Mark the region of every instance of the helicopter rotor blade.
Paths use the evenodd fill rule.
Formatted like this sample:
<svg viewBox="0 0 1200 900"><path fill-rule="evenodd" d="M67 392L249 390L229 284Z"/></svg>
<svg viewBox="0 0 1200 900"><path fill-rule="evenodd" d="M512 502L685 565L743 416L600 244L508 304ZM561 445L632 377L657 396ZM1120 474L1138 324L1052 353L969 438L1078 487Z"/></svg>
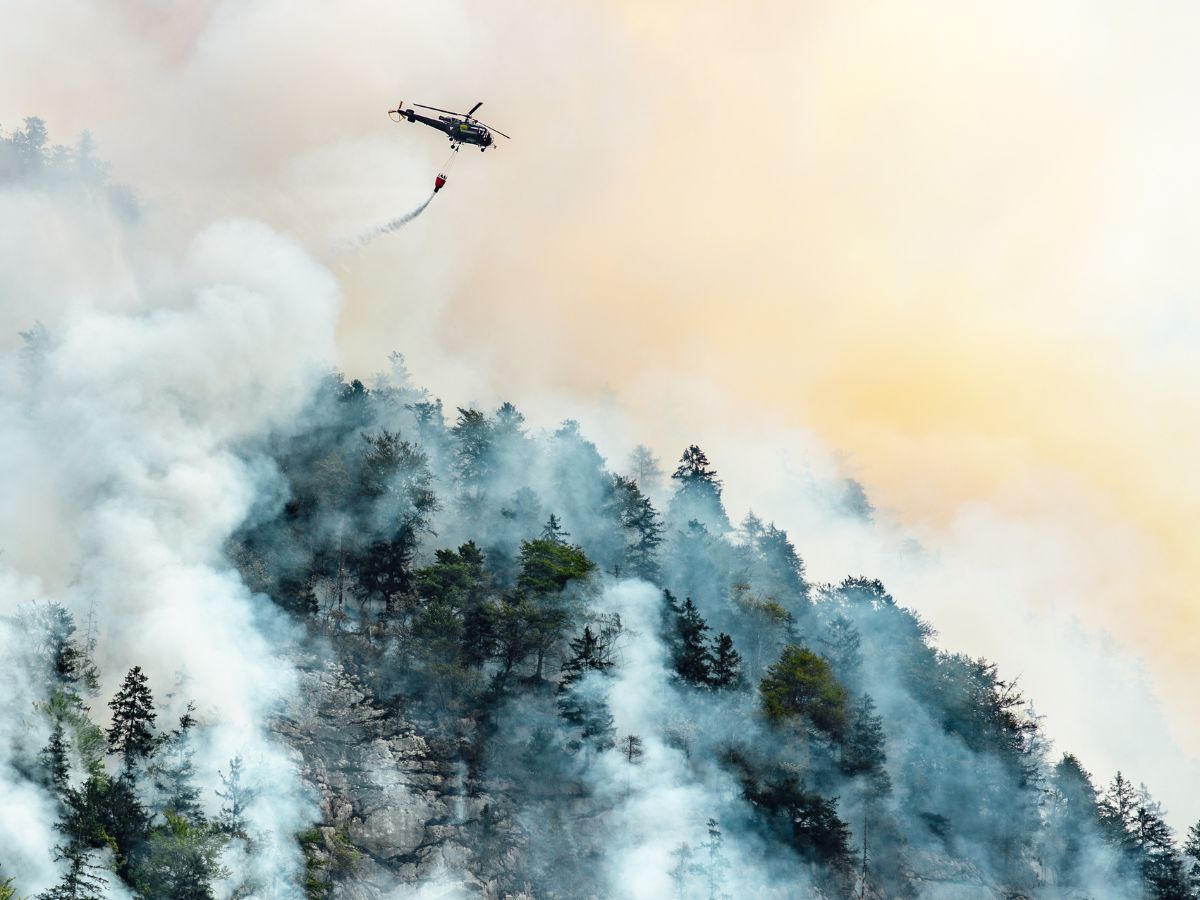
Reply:
<svg viewBox="0 0 1200 900"><path fill-rule="evenodd" d="M473 117L473 113L482 105L483 101L479 101L465 114L469 118Z"/></svg>
<svg viewBox="0 0 1200 900"><path fill-rule="evenodd" d="M511 137L484 123L475 120L478 124L482 125L486 128L493 133L511 140Z"/></svg>
<svg viewBox="0 0 1200 900"><path fill-rule="evenodd" d="M447 110L421 104L415 104L414 102L413 106L440 112L451 115L460 116L463 114Z"/></svg>

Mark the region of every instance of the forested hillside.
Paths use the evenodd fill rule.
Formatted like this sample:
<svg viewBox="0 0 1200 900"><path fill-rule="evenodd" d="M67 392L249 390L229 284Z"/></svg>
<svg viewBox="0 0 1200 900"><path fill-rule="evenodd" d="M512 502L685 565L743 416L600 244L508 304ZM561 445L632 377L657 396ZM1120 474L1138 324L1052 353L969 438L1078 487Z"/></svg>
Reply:
<svg viewBox="0 0 1200 900"><path fill-rule="evenodd" d="M866 573L830 585L809 582L800 551L783 530L748 513L734 526L722 501L722 481L699 446L687 447L668 478L644 447L623 466L608 464L573 420L551 433L531 434L516 406L453 410L412 386L399 356L372 388L332 375L296 426L244 451L272 461L271 490L226 546L228 558L251 589L293 621L289 652L302 670L324 677L329 712L288 710L274 727L297 748L321 812L294 840L304 859L303 895L357 898L424 882L453 885L466 897L1200 897L1200 824L1177 841L1147 791L1121 772L1096 781L1071 754L1049 754L1041 723L1015 685L991 663L936 647L934 630ZM48 606L25 610L31 667L51 688L38 712L50 739L27 756L28 773L59 805L62 882L44 898L96 898L115 885L146 898L286 895L287 885L254 882L238 866L256 851L255 827L245 814L256 785L244 759L230 759L216 791L202 791L190 759L203 730L191 715L163 722L154 698L169 689L132 668L115 697L98 697L87 633L65 608ZM369 743L408 740L407 795L417 819L380 831L356 793L377 793L393 774L379 761L329 781L354 733ZM347 716L322 731L320 717Z"/></svg>

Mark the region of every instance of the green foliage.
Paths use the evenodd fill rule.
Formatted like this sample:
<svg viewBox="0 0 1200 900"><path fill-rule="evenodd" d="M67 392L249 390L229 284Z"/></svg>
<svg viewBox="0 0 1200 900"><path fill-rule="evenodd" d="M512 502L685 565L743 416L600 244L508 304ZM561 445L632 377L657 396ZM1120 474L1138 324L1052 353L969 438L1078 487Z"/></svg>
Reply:
<svg viewBox="0 0 1200 900"><path fill-rule="evenodd" d="M612 478L612 488L616 504L619 524L626 534L623 556L625 574L652 581L658 578L660 571L658 556L660 546L663 542L664 527L658 514L648 497L643 494L636 481L615 474Z"/></svg>
<svg viewBox="0 0 1200 900"><path fill-rule="evenodd" d="M720 689L735 687L741 683L742 677L742 663L741 656L734 647L732 638L727 634L722 632L714 639L711 655L711 669L709 677L709 683L713 688Z"/></svg>
<svg viewBox="0 0 1200 900"><path fill-rule="evenodd" d="M835 869L843 869L848 866L850 857L849 828L838 815L836 801L826 799L810 791L799 777L790 773L781 773L763 782L747 781L744 786L746 799L753 805L761 809L775 827L787 836L793 848L804 859L829 865Z"/></svg>
<svg viewBox="0 0 1200 900"><path fill-rule="evenodd" d="M55 861L66 863L66 868L61 879L57 885L39 894L37 900L103 900L107 895L106 887L109 881L99 873L104 870L93 862L91 850L74 844L61 845L55 849Z"/></svg>
<svg viewBox="0 0 1200 900"><path fill-rule="evenodd" d="M314 827L298 834L296 838L304 859L305 867L303 886L306 900L321 900L330 896L336 880L353 875L359 865L361 854L340 829L322 829Z"/></svg>
<svg viewBox="0 0 1200 900"><path fill-rule="evenodd" d="M101 774L104 770L104 760L108 747L106 734L90 720L87 707L82 705L77 697L61 689L56 689L43 709L52 723L52 728L61 728L66 749L69 757L72 749L82 763L87 774L93 776Z"/></svg>
<svg viewBox="0 0 1200 900"><path fill-rule="evenodd" d="M566 545L553 540L536 539L522 542L519 560L520 570L517 585L518 592L525 595L543 596L561 592L571 581L582 581L588 578L597 568L579 547Z"/></svg>
<svg viewBox="0 0 1200 900"><path fill-rule="evenodd" d="M156 717L152 696L147 679L139 666L134 666L128 673L115 697L108 704L112 711L112 723L107 733L110 752L121 754L127 768L152 754L156 744L153 728Z"/></svg>
<svg viewBox="0 0 1200 900"><path fill-rule="evenodd" d="M56 794L61 795L67 789L69 780L69 763L63 729L61 722L55 721L53 725L50 739L47 745L40 754L40 760L44 774L44 784Z"/></svg>
<svg viewBox="0 0 1200 900"><path fill-rule="evenodd" d="M808 649L794 645L785 647L778 661L769 667L759 686L763 712L772 723L780 723L793 719L803 719L820 731L834 735L840 735L846 727L848 697L845 688L836 680L828 663L822 658Z"/></svg>
<svg viewBox="0 0 1200 900"><path fill-rule="evenodd" d="M850 777L864 777L870 785L871 799L877 799L891 792L890 778L886 770L885 732L881 718L875 714L875 707L870 695L863 694L854 705L850 715L850 722L841 745L839 765L842 773Z"/></svg>
<svg viewBox="0 0 1200 900"><path fill-rule="evenodd" d="M708 626L697 610L691 598L687 598L681 607L668 592L666 601L674 619L673 630L668 637L672 652L672 662L676 673L683 681L696 685L707 685L711 679L713 661L707 638Z"/></svg>
<svg viewBox="0 0 1200 900"><path fill-rule="evenodd" d="M227 874L219 864L219 856L226 840L225 836L209 825L192 823L182 816L170 811L165 814L166 825L152 831L147 845L134 870L134 881L145 900L213 900L212 883Z"/></svg>
<svg viewBox="0 0 1200 900"><path fill-rule="evenodd" d="M588 672L609 673L616 663L613 653L614 644L621 629L619 618L605 624L597 633L588 624L580 636L570 641L570 655L563 663L561 669L562 674L561 687L565 689Z"/></svg>
<svg viewBox="0 0 1200 900"><path fill-rule="evenodd" d="M413 583L412 562L420 536L430 531L430 518L438 506L432 487L433 477L424 451L389 431L383 430L374 435L363 435L366 445L357 490L358 500L370 510L366 523L370 531L381 534L356 555L355 566L360 586L369 597L382 601L390 613L395 595L408 591Z"/></svg>
<svg viewBox="0 0 1200 900"><path fill-rule="evenodd" d="M115 857L115 870L123 877L129 877L135 853L148 838L150 826L148 813L138 798L132 773L126 769L119 777L113 778L105 774L91 776L78 788L68 788L64 798L64 813L58 827L67 839L66 846L73 851L83 852L93 849L111 850Z"/></svg>

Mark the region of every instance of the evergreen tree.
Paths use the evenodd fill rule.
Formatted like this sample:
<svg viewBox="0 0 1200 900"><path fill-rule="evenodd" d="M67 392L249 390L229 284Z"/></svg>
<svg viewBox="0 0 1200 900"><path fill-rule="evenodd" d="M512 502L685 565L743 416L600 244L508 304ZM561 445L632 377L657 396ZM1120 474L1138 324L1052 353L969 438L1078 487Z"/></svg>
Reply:
<svg viewBox="0 0 1200 900"><path fill-rule="evenodd" d="M1053 872L1053 883L1063 886L1078 886L1084 874L1085 848L1090 838L1098 834L1099 822L1096 791L1090 775L1073 755L1065 754L1053 769L1049 783L1046 837L1044 854L1047 867Z"/></svg>
<svg viewBox="0 0 1200 900"><path fill-rule="evenodd" d="M577 680L589 672L607 673L616 665L612 653L612 644L620 628L619 619L615 627L610 626L599 633L594 632L590 625L586 625L581 635L569 642L571 654L561 666L562 678L560 683L561 689L567 689Z"/></svg>
<svg viewBox="0 0 1200 900"><path fill-rule="evenodd" d="M710 654L711 666L708 682L712 687L719 689L735 687L741 683L742 677L741 673L742 663L741 656L734 648L732 637L722 631L715 640Z"/></svg>
<svg viewBox="0 0 1200 900"><path fill-rule="evenodd" d="M730 524L722 502L722 484L703 451L697 445L690 445L680 458L680 463L671 478L677 483L676 491L670 502L670 518L672 522L684 522L694 519L719 533L730 531Z"/></svg>
<svg viewBox="0 0 1200 900"><path fill-rule="evenodd" d="M1109 787L1102 796L1098 805L1100 821L1110 842L1126 850L1133 845L1138 803L1136 788L1118 771Z"/></svg>
<svg viewBox="0 0 1200 900"><path fill-rule="evenodd" d="M69 852L85 854L90 849L107 848L114 851L114 866L117 874L126 879L130 876L132 862L149 835L149 818L137 795L130 772L127 768L118 778L111 778L106 774L92 775L78 788L68 788L64 798L64 814L57 828L66 838L64 846Z"/></svg>
<svg viewBox="0 0 1200 900"><path fill-rule="evenodd" d="M847 718L847 692L834 676L827 662L806 648L792 645L785 648L778 661L769 667L759 686L763 710L770 722L780 722L795 718L805 719L819 730L836 736L843 732Z"/></svg>
<svg viewBox="0 0 1200 900"><path fill-rule="evenodd" d="M700 615L691 599L687 598L676 616L673 664L677 674L682 680L695 685L707 685L711 683L713 659L706 636L708 631L708 625Z"/></svg>
<svg viewBox="0 0 1200 900"><path fill-rule="evenodd" d="M1134 814L1133 835L1145 887L1150 896L1164 900L1191 900L1184 861L1176 850L1171 829L1164 820L1161 805L1151 798L1143 784L1138 793L1138 804Z"/></svg>
<svg viewBox="0 0 1200 900"><path fill-rule="evenodd" d="M193 716L194 706L189 703L184 714L180 719L178 729L170 734L156 755L150 769L161 810L165 813L172 813L194 824L203 824L204 818L199 801L200 791L195 782L194 751L191 745L191 733L197 722Z"/></svg>
<svg viewBox="0 0 1200 900"><path fill-rule="evenodd" d="M61 721L55 720L52 727L51 737L46 747L41 751L40 758L45 786L57 795L61 797L69 785L69 760Z"/></svg>
<svg viewBox="0 0 1200 900"><path fill-rule="evenodd" d="M522 429L525 422L525 417L512 403L505 401L496 411L494 418L494 432L497 438L502 440L522 436Z"/></svg>
<svg viewBox="0 0 1200 900"><path fill-rule="evenodd" d="M1200 820L1189 828L1183 847L1183 854L1188 870L1189 884L1194 894L1200 898Z"/></svg>
<svg viewBox="0 0 1200 900"><path fill-rule="evenodd" d="M829 624L827 637L820 639L826 647L825 653L839 680L852 685L858 681L862 664L861 639L859 632L850 619L843 615L838 615Z"/></svg>
<svg viewBox="0 0 1200 900"><path fill-rule="evenodd" d="M685 842L678 845L671 853L675 861L675 865L667 872L673 884L674 897L678 900L688 900L692 896L688 888L691 877L695 874L696 867L693 861L694 851L690 845Z"/></svg>
<svg viewBox="0 0 1200 900"><path fill-rule="evenodd" d="M542 540L547 541L563 546L567 546L567 542L565 538L569 537L570 533L565 531L562 526L556 515L551 513L547 522L543 528L540 536Z"/></svg>
<svg viewBox="0 0 1200 900"><path fill-rule="evenodd" d="M478 510L493 469L493 427L483 412L473 409L458 408L458 417L451 433L454 441L455 469L460 488L460 500L468 510Z"/></svg>
<svg viewBox="0 0 1200 900"><path fill-rule="evenodd" d="M708 838L706 842L700 845L700 849L707 852L707 860L699 866L700 873L704 878L707 890L707 900L729 900L729 896L723 889L727 871L729 864L723 854L723 837L717 820L709 818L706 824Z"/></svg>
<svg viewBox="0 0 1200 900"><path fill-rule="evenodd" d="M387 612L393 612L393 597L409 590L413 582L412 563L421 535L429 533L431 517L438 507L427 457L423 450L399 438L397 434L384 430L376 435L363 435L366 445L357 492L358 501L367 509L367 531L381 536L371 541L355 560L358 581L367 596L383 603Z"/></svg>
<svg viewBox="0 0 1200 900"><path fill-rule="evenodd" d="M844 513L868 523L872 522L875 511L867 496L862 484L853 478L845 478L843 484L843 491L838 505Z"/></svg>
<svg viewBox="0 0 1200 900"><path fill-rule="evenodd" d="M633 766L639 764L645 755L644 747L642 738L636 735L631 734L625 736L620 743L622 756L624 757L628 765Z"/></svg>
<svg viewBox="0 0 1200 900"><path fill-rule="evenodd" d="M652 582L658 578L660 569L657 557L664 529L657 512L648 497L644 495L633 480L613 475L613 487L621 526L628 534L623 555L626 573Z"/></svg>
<svg viewBox="0 0 1200 900"><path fill-rule="evenodd" d="M762 560L761 586L768 596L778 599L786 599L796 602L807 602L809 593L804 564L785 531L770 522L756 539L756 546Z"/></svg>
<svg viewBox="0 0 1200 900"><path fill-rule="evenodd" d="M90 657L91 648L76 639L76 623L70 612L58 603L34 604L22 612L22 627L31 635L38 667L43 671L55 687L79 707L85 709L82 698L95 693L98 686L98 673Z"/></svg>
<svg viewBox="0 0 1200 900"><path fill-rule="evenodd" d="M484 555L473 542L467 542L456 550L438 549L435 564L417 571L415 577L415 590L419 600L412 608L422 610L411 628L414 636L438 645L437 655L447 661L457 654L462 665L478 667L493 655L496 639L496 614L488 599L489 577L485 569Z"/></svg>
<svg viewBox="0 0 1200 900"><path fill-rule="evenodd" d="M248 837L247 811L258 793L244 779L244 767L242 757L238 755L229 760L229 774L218 772L223 789L215 791L216 796L223 801L216 820L216 826L223 833L232 837Z"/></svg>
<svg viewBox="0 0 1200 900"><path fill-rule="evenodd" d="M663 474L661 467L657 458L651 450L643 444L639 444L631 451L627 465L630 479L634 481L641 492L646 494L657 492L661 485Z"/></svg>
<svg viewBox="0 0 1200 900"><path fill-rule="evenodd" d="M206 825L190 823L183 817L168 811L165 828L155 830L134 872L134 880L142 897L146 900L213 900L213 882L227 873L220 866L219 857L224 841L221 835Z"/></svg>
<svg viewBox="0 0 1200 900"><path fill-rule="evenodd" d="M566 747L574 753L583 748L591 752L606 750L615 746L615 732L614 721L608 706L604 686L599 677L595 676L577 682L559 696L558 705L560 717L578 730L578 737L569 741Z"/></svg>
<svg viewBox="0 0 1200 900"><path fill-rule="evenodd" d="M104 900L107 896L106 886L109 881L100 874L104 869L92 861L92 850L73 844L68 844L55 847L55 861L66 863L66 869L58 885L39 894L36 900Z"/></svg>
<svg viewBox="0 0 1200 900"><path fill-rule="evenodd" d="M761 784L748 780L745 785L745 795L751 805L761 810L772 824L786 836L794 849L803 859L828 866L835 872L848 870L851 857L848 826L837 814L836 800L828 800L808 790L804 782L795 773L781 773Z"/></svg>
<svg viewBox="0 0 1200 900"><path fill-rule="evenodd" d="M156 717L148 681L139 666L134 666L128 673L115 697L108 704L112 711L112 723L107 733L110 752L121 754L127 769L152 754L156 746L153 728Z"/></svg>
<svg viewBox="0 0 1200 900"><path fill-rule="evenodd" d="M560 593L571 581L584 581L596 568L579 547L565 545L549 539L522 541L519 561L520 569L516 590L526 595L543 596Z"/></svg>
<svg viewBox="0 0 1200 900"><path fill-rule="evenodd" d="M890 793L891 786L886 767L885 735L881 718L874 713L874 703L869 695L863 693L850 712L849 726L840 748L840 770L849 777L865 777L871 785L870 792L871 799L876 799Z"/></svg>

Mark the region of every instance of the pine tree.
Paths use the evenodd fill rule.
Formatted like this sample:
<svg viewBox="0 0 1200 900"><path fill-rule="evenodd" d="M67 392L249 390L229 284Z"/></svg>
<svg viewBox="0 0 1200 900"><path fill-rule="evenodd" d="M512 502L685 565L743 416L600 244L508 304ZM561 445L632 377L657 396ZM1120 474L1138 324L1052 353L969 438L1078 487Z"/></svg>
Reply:
<svg viewBox="0 0 1200 900"><path fill-rule="evenodd" d="M708 458L698 446L690 445L680 458L680 464L671 477L677 484L677 489L671 500L669 520L673 523L682 523L695 519L718 533L730 531L730 524L722 502L722 484L715 471L710 468Z"/></svg>
<svg viewBox="0 0 1200 900"><path fill-rule="evenodd" d="M773 522L766 526L756 540L756 546L762 558L763 568L761 576L762 588L768 595L777 599L798 602L807 601L809 593L804 564L785 531L776 527Z"/></svg>
<svg viewBox="0 0 1200 900"><path fill-rule="evenodd" d="M592 678L579 681L561 694L558 701L559 715L578 730L578 738L568 741L568 749L575 751L584 748L590 752L610 749L615 746L615 732L614 721L608 706L604 688L599 679Z"/></svg>
<svg viewBox="0 0 1200 900"><path fill-rule="evenodd" d="M1138 800L1136 791L1132 784L1118 771L1109 787L1102 796L1098 805L1100 820L1111 842L1118 846L1127 848L1132 845L1137 812Z"/></svg>
<svg viewBox="0 0 1200 900"><path fill-rule="evenodd" d="M178 729L169 736L157 754L151 768L154 786L159 798L160 806L164 813L172 813L194 824L203 824L204 817L199 801L200 791L195 782L194 752L191 743L191 732L197 723L192 715L195 707L189 703L185 713L180 719Z"/></svg>
<svg viewBox="0 0 1200 900"><path fill-rule="evenodd" d="M219 830L230 836L244 838L248 836L246 814L256 795L256 791L243 780L243 760L239 754L230 760L228 776L222 772L218 773L223 789L215 791L217 797L224 801L219 811L216 822Z"/></svg>
<svg viewBox="0 0 1200 900"><path fill-rule="evenodd" d="M506 401L495 411L493 428L495 437L499 441L508 441L518 438L524 437L523 426L525 422L525 417L512 403Z"/></svg>
<svg viewBox="0 0 1200 900"><path fill-rule="evenodd" d="M741 656L734 648L732 637L722 631L715 640L710 654L711 662L711 667L708 683L716 689L721 689L738 686L741 682L742 661Z"/></svg>
<svg viewBox="0 0 1200 900"><path fill-rule="evenodd" d="M92 851L74 844L68 844L55 847L55 861L67 863L67 868L58 885L43 892L37 896L37 900L104 900L107 896L106 886L108 882L100 873L104 869L92 862Z"/></svg>
<svg viewBox="0 0 1200 900"><path fill-rule="evenodd" d="M631 734L626 736L620 741L622 755L631 767L640 763L644 756L644 748L642 738L636 735Z"/></svg>
<svg viewBox="0 0 1200 900"><path fill-rule="evenodd" d="M874 713L875 707L872 698L864 693L851 710L850 723L841 747L840 770L849 777L865 777L870 785L870 799L876 799L890 793L891 785L886 766L885 735L881 718Z"/></svg>
<svg viewBox="0 0 1200 900"><path fill-rule="evenodd" d="M779 660L768 668L766 674L759 684L763 710L769 720L776 723L795 718L805 719L819 730L834 736L840 735L845 728L847 717L847 692L834 676L827 662L806 648L792 645L784 648Z"/></svg>
<svg viewBox="0 0 1200 900"><path fill-rule="evenodd" d="M1189 884L1194 894L1200 897L1200 820L1189 828L1183 847L1183 853L1188 869Z"/></svg>
<svg viewBox="0 0 1200 900"><path fill-rule="evenodd" d="M709 818L706 824L708 839L699 849L707 851L707 861L699 867L706 883L708 900L728 900L729 896L723 890L726 874L729 864L725 858L722 849L724 839L717 820Z"/></svg>
<svg viewBox="0 0 1200 900"><path fill-rule="evenodd" d="M696 868L693 862L694 852L691 846L685 842L680 844L670 853L675 860L675 865L668 871L668 875L671 879L676 900L688 900L692 896L688 888L689 882Z"/></svg>
<svg viewBox="0 0 1200 900"><path fill-rule="evenodd" d="M1090 775L1074 755L1066 754L1055 765L1049 782L1045 856L1046 865L1054 874L1054 883L1063 886L1076 886L1080 883L1085 862L1085 848L1090 838L1097 833L1099 822L1096 791Z"/></svg>
<svg viewBox="0 0 1200 900"><path fill-rule="evenodd" d="M651 581L657 580L659 574L658 551L663 539L664 527L657 512L648 497L642 493L636 482L618 475L613 475L613 487L620 523L629 535L623 554L627 574Z"/></svg>
<svg viewBox="0 0 1200 900"><path fill-rule="evenodd" d="M563 529L560 521L555 514L552 513L542 530L540 537L542 540L547 541L563 546L567 546L566 538L571 534Z"/></svg>
<svg viewBox="0 0 1200 900"><path fill-rule="evenodd" d="M1145 785L1141 785L1138 794L1138 804L1134 814L1133 835L1139 858L1143 882L1150 896L1164 900L1190 900L1185 865L1175 847L1172 831L1165 821L1160 804L1151 798Z"/></svg>
<svg viewBox="0 0 1200 900"><path fill-rule="evenodd" d="M825 654L839 679L846 683L855 684L860 676L862 661L860 634L850 619L840 614L832 620L828 627L828 637L820 639L826 648Z"/></svg>
<svg viewBox="0 0 1200 900"><path fill-rule="evenodd" d="M627 465L629 476L644 494L658 491L662 482L663 473L657 458L651 450L643 444L639 444L631 451Z"/></svg>
<svg viewBox="0 0 1200 900"><path fill-rule="evenodd" d="M707 640L708 625L700 615L691 599L687 598L676 616L675 631L675 652L673 661L675 670L679 677L685 681L697 685L709 685L712 674L712 656Z"/></svg>
<svg viewBox="0 0 1200 900"><path fill-rule="evenodd" d="M154 831L134 870L134 880L141 895L148 900L213 900L213 881L225 874L219 862L219 856L224 843L224 838L208 826L190 823L183 817L168 811L165 827Z"/></svg>
<svg viewBox="0 0 1200 900"><path fill-rule="evenodd" d="M455 443L455 467L460 487L460 500L467 509L477 509L482 500L494 463L492 450L494 441L493 427L483 412L473 409L458 408L458 418L451 432Z"/></svg>
<svg viewBox="0 0 1200 900"><path fill-rule="evenodd" d="M376 435L363 435L366 445L355 499L368 509L367 532L383 535L370 542L365 549L355 554L354 561L359 583L367 596L383 603L387 612L391 613L393 597L412 588L412 562L421 535L430 532L431 517L439 506L432 488L433 477L424 451L384 429Z"/></svg>
<svg viewBox="0 0 1200 900"><path fill-rule="evenodd" d="M560 688L567 689L577 680L589 672L607 673L615 666L615 661L612 657L612 642L617 632L610 630L598 634L587 624L582 634L577 638L570 640L571 655L561 666L562 677ZM620 628L618 619L616 627L618 632Z"/></svg>
<svg viewBox="0 0 1200 900"><path fill-rule="evenodd" d="M112 711L112 723L107 732L110 752L122 754L127 770L140 760L149 757L155 749L156 739L152 730L156 719L151 692L146 678L139 666L134 666L128 673L115 697L108 704Z"/></svg>
<svg viewBox="0 0 1200 900"><path fill-rule="evenodd" d="M46 786L57 795L61 796L69 786L69 763L63 728L61 721L55 720L52 727L51 737L46 747L41 751L40 758Z"/></svg>

